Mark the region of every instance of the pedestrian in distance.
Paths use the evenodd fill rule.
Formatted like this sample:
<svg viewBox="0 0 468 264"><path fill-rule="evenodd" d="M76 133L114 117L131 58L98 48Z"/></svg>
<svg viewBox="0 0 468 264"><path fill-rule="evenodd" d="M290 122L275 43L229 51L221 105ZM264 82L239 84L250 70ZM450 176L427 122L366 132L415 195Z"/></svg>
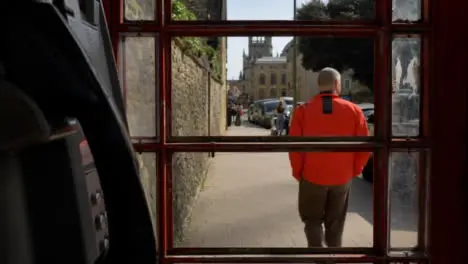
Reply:
<svg viewBox="0 0 468 264"><path fill-rule="evenodd" d="M236 111L235 112L235 125L237 126L241 126L241 116L242 108L240 104L237 104L235 107Z"/></svg>
<svg viewBox="0 0 468 264"><path fill-rule="evenodd" d="M293 176L299 183L298 211L304 226L305 235L307 239L308 247L341 247L344 227L348 206L348 202L352 179L361 174L371 154L367 152L290 152L289 157ZM320 93L294 111L289 132L291 136L324 137L328 136L339 137L368 136L368 130L365 117L360 108L352 102L340 98L341 86L341 74L333 68L323 68L318 75L318 85Z"/></svg>
<svg viewBox="0 0 468 264"><path fill-rule="evenodd" d="M286 118L285 113L285 108L283 102L284 101L279 101L278 105L275 110L276 112L276 130L277 136L281 136L284 130L284 126Z"/></svg>

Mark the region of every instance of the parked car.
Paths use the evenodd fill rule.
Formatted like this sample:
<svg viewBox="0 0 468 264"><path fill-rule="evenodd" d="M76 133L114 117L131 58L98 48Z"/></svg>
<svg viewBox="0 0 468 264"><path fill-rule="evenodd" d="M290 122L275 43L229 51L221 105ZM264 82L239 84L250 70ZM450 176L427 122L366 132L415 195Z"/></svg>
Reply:
<svg viewBox="0 0 468 264"><path fill-rule="evenodd" d="M258 118L259 110L262 107L260 106L262 102L273 100L277 100L273 98L269 98L267 99L263 99L255 101L251 104L249 105L248 110L248 121L252 123L256 123Z"/></svg>
<svg viewBox="0 0 468 264"><path fill-rule="evenodd" d="M256 119L255 123L267 129L270 129L271 125L271 119L275 116L276 112L276 108L280 102L277 98L276 100L265 101L259 104L257 108L257 112Z"/></svg>
<svg viewBox="0 0 468 264"><path fill-rule="evenodd" d="M262 114L263 104L263 103L267 101L259 101L255 102L252 108L251 121L254 125L255 124L259 125L260 123L260 118Z"/></svg>
<svg viewBox="0 0 468 264"><path fill-rule="evenodd" d="M284 96L286 97L280 97L279 100L284 102L284 104L289 105L293 105L294 101L294 98L292 97L288 97Z"/></svg>
<svg viewBox="0 0 468 264"><path fill-rule="evenodd" d="M293 97L282 97L280 98L272 98L259 100L254 102L249 108L249 114L250 122L261 126L265 128L270 129L271 125L271 118L275 113L274 111L278 104L279 104L280 100L287 105L293 104Z"/></svg>
<svg viewBox="0 0 468 264"><path fill-rule="evenodd" d="M294 113L294 108L295 110L294 106L290 111L289 115L287 117L287 124L288 128L290 127L292 118ZM300 101L296 103L296 107L300 106L306 103L302 101ZM289 129L288 130L289 132Z"/></svg>
<svg viewBox="0 0 468 264"><path fill-rule="evenodd" d="M253 112L254 103L253 103L251 104L250 104L247 110L247 117L249 122L252 122L252 118Z"/></svg>

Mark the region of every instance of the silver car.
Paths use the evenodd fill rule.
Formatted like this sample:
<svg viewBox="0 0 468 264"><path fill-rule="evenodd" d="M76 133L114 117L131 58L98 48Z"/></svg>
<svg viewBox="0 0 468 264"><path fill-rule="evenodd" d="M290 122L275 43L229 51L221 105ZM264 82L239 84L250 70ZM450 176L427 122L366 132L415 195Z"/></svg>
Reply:
<svg viewBox="0 0 468 264"><path fill-rule="evenodd" d="M373 120L374 116L374 104L370 103L361 103L363 104L358 104L358 105L362 110L365 117L368 122L367 123L369 132L369 136L373 136L374 134L374 124ZM371 123L370 121L371 119Z"/></svg>

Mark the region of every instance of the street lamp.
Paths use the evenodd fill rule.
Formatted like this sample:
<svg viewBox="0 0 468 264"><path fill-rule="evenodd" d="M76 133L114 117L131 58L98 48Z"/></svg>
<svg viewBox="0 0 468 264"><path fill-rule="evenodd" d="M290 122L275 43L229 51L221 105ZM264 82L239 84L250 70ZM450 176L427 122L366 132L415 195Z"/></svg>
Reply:
<svg viewBox="0 0 468 264"><path fill-rule="evenodd" d="M298 95L297 90L297 41L297 37L296 34L293 38L293 56L292 63L293 61L292 75L292 79L293 99L293 108L295 108L297 104ZM297 0L293 1L294 6L293 10L294 14L293 15L293 19L296 20L297 18L297 14L296 16L297 10Z"/></svg>

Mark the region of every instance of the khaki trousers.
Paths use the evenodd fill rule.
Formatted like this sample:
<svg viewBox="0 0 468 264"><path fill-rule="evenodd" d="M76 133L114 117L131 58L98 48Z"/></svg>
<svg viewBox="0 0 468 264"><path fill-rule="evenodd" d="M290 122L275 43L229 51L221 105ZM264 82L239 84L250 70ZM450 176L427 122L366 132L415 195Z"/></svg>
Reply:
<svg viewBox="0 0 468 264"><path fill-rule="evenodd" d="M305 180L301 180L299 186L299 193L298 206L300 218L305 225L304 231L307 239L308 247L324 247L325 245L329 247L341 247L344 227L348 206L349 196L351 181L346 184L342 185L327 186L314 184Z"/></svg>

